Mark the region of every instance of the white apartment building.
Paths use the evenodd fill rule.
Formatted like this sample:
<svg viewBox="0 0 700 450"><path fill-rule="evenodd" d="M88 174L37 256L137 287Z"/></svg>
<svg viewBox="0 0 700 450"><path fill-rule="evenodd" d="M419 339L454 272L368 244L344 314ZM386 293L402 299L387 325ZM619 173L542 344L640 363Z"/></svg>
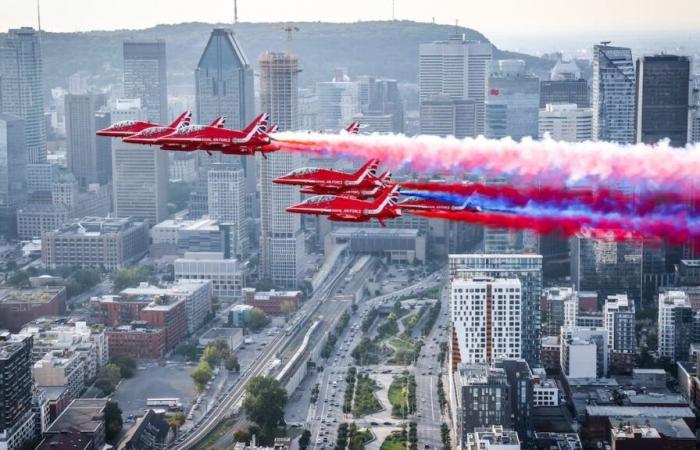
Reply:
<svg viewBox="0 0 700 450"><path fill-rule="evenodd" d="M579 142L588 141L593 139L592 128L592 108L580 108L575 104L547 104L544 109L540 109L539 114L539 138L549 135L553 139L558 141L573 142Z"/></svg>
<svg viewBox="0 0 700 450"><path fill-rule="evenodd" d="M244 274L240 267L238 260L232 259L225 259L222 253L202 252L187 252L183 257L175 260L174 264L175 280L211 280L213 296L221 300L232 301L241 299L241 290L244 286L245 280Z"/></svg>
<svg viewBox="0 0 700 450"><path fill-rule="evenodd" d="M629 353L635 353L637 349L636 341L635 318L635 306L633 301L628 298L625 294L607 296L603 308L603 314L604 326L608 331L608 346L610 351Z"/></svg>
<svg viewBox="0 0 700 450"><path fill-rule="evenodd" d="M521 333L522 327L521 314L522 288L519 279L498 279L483 277L470 279L455 279L451 284L450 309L451 319L457 338L461 363L473 364L477 363L490 364L500 357L511 358L521 358L522 342Z"/></svg>
<svg viewBox="0 0 700 450"><path fill-rule="evenodd" d="M688 322L688 318L692 319L693 313L688 296L685 292L679 291L671 291L659 293L658 304L658 346L659 356L669 358L673 361L679 359L681 355L689 351L690 341Z"/></svg>

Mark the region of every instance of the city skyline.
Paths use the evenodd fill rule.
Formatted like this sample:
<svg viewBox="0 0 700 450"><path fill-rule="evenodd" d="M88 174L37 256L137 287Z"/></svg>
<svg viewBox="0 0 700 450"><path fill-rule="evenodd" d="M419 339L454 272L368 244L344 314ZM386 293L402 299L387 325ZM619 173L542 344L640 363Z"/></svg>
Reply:
<svg viewBox="0 0 700 450"><path fill-rule="evenodd" d="M700 3L690 0L671 0L661 3L654 0L617 0L612 4L603 0L591 0L573 12L569 4L552 0L538 0L537 4L512 0L496 0L478 5L471 4L457 5L452 0L440 0L428 3L407 4L407 2L386 0L378 4L369 0L359 0L350 8L338 1L320 3L313 0L301 0L293 3L280 0L272 0L263 9L245 0L238 1L238 17L240 22L303 22L307 21L346 22L384 20L392 20L392 15L397 19L452 24L458 21L460 25L486 32L523 32L535 28L541 32L572 31L572 22L575 18L575 31L639 31L694 30L700 26ZM47 31L58 32L149 28L157 25L190 22L233 23L233 2L229 0L207 0L198 3L199 8L193 9L190 3L182 0L143 2L124 0L108 14L100 13L107 2L84 0L61 0L42 3L42 28ZM27 1L13 6L13 16L0 17L0 29L5 29L37 25L36 3ZM547 13L548 21L541 21L543 10ZM508 14L493 14L506 10ZM599 14L604 7L606 14Z"/></svg>

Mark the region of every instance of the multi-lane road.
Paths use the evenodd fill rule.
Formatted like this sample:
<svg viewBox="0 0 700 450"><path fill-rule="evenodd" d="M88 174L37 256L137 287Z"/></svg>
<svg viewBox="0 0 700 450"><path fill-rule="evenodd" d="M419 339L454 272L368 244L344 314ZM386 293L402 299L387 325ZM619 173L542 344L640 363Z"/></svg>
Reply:
<svg viewBox="0 0 700 450"><path fill-rule="evenodd" d="M256 376L269 374L278 355L282 353L287 346L305 333L307 323L316 313L320 305L333 294L348 269L348 264L336 272L326 286L318 291L303 306L292 319L285 332L278 335L267 345L257 360L239 376L235 383L230 386L222 397L190 431L181 434L170 447L176 449L188 449L193 448L210 433L214 430L223 419L239 412L247 381Z"/></svg>

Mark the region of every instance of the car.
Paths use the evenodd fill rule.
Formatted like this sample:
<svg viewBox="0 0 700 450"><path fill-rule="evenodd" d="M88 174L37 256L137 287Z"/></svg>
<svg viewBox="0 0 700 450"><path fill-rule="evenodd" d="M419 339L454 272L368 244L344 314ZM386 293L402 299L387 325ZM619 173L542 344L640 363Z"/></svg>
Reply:
<svg viewBox="0 0 700 450"><path fill-rule="evenodd" d="M324 443L328 442L328 437L324 437L323 440Z"/></svg>
<svg viewBox="0 0 700 450"><path fill-rule="evenodd" d="M373 426L377 426L380 425L376 422L373 421L369 423L371 424L369 425Z"/></svg>
<svg viewBox="0 0 700 450"><path fill-rule="evenodd" d="M430 445L429 444L425 444L424 447L425 450L430 449Z"/></svg>
<svg viewBox="0 0 700 450"><path fill-rule="evenodd" d="M382 423L384 424L382 425L390 426L394 424L391 422L386 421Z"/></svg>

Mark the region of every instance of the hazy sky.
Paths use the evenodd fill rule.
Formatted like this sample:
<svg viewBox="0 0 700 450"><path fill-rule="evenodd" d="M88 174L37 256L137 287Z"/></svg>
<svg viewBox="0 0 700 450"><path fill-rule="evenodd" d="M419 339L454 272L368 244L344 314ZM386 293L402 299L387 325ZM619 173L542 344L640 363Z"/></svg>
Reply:
<svg viewBox="0 0 700 450"><path fill-rule="evenodd" d="M427 22L452 23L459 19L459 24L485 32L523 32L576 31L580 32L622 30L700 30L700 0L396 0L396 18ZM76 31L145 28L159 24L197 21L214 22L230 22L233 16L233 0L41 0L42 27L49 31ZM392 0L238 0L239 20L248 22L319 21L348 22L360 20L386 20L391 18ZM0 0L0 30L27 25L36 26L36 0Z"/></svg>

